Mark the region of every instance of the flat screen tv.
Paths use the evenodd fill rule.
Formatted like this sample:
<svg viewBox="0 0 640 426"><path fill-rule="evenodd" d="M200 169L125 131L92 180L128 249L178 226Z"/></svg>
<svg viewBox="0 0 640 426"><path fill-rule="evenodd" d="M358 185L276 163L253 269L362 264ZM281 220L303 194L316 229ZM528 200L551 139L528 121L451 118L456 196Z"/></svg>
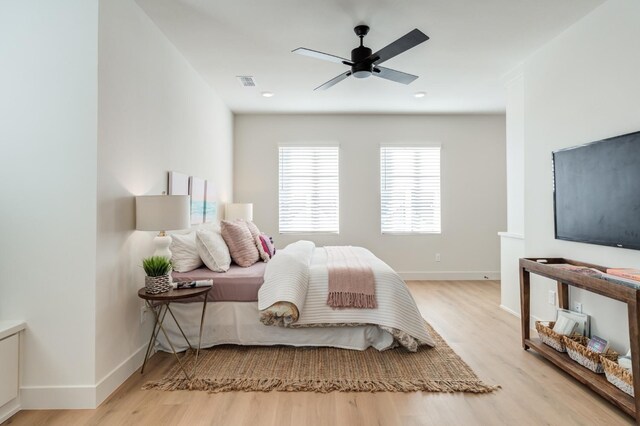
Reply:
<svg viewBox="0 0 640 426"><path fill-rule="evenodd" d="M636 132L553 152L555 236L556 239L627 248L640 250L640 132Z"/></svg>

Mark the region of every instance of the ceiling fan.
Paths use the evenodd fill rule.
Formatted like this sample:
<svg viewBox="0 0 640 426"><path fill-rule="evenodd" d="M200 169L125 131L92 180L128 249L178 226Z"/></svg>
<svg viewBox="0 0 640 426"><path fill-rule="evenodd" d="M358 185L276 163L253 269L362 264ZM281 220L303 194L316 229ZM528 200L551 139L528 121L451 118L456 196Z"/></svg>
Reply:
<svg viewBox="0 0 640 426"><path fill-rule="evenodd" d="M373 54L371 49L363 45L363 39L368 33L370 28L366 25L358 25L353 30L360 39L360 46L351 51L351 60L337 56L305 48L295 48L292 52L303 55L346 65L351 67L351 70L341 74L313 90L325 90L329 88L350 76L358 78L366 78L372 75L389 80L404 84L409 84L419 77L417 76L380 66L378 65L408 50L429 39L429 37L416 28Z"/></svg>

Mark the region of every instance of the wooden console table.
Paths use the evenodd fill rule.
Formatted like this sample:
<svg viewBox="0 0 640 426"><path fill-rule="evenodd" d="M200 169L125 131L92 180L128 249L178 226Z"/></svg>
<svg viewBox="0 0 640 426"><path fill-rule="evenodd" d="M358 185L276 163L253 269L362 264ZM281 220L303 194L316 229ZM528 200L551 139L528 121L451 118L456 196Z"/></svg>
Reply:
<svg viewBox="0 0 640 426"><path fill-rule="evenodd" d="M541 355L585 385L636 419L637 424L640 424L640 391L640 288L636 288L552 266L556 264L569 264L597 269L606 273L605 267L562 258L523 258L519 260L522 340L524 350L533 349ZM557 281L557 289L559 308L569 309L568 286L576 287L626 303L628 308L629 328L635 399L608 382L603 374L597 374L583 367L569 358L567 354L558 352L543 343L539 339L530 337L530 277L531 273Z"/></svg>

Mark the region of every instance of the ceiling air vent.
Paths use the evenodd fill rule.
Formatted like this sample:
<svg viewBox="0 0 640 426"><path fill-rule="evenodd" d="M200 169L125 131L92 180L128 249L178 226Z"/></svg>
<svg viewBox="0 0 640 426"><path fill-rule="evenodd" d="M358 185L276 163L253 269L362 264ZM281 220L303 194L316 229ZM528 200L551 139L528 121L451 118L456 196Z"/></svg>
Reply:
<svg viewBox="0 0 640 426"><path fill-rule="evenodd" d="M256 86L256 82L253 76L237 76L237 77L243 87L254 87Z"/></svg>

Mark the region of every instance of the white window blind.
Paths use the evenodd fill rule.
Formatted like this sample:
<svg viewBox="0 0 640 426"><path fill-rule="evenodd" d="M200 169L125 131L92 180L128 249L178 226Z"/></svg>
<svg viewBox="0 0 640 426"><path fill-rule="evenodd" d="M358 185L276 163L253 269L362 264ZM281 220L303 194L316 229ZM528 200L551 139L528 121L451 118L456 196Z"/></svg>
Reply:
<svg viewBox="0 0 640 426"><path fill-rule="evenodd" d="M314 232L339 233L339 146L317 146L313 147L289 146L279 146L279 233L297 233Z"/></svg>
<svg viewBox="0 0 640 426"><path fill-rule="evenodd" d="M440 185L440 146L382 146L380 150L381 166L381 233L441 233Z"/></svg>

